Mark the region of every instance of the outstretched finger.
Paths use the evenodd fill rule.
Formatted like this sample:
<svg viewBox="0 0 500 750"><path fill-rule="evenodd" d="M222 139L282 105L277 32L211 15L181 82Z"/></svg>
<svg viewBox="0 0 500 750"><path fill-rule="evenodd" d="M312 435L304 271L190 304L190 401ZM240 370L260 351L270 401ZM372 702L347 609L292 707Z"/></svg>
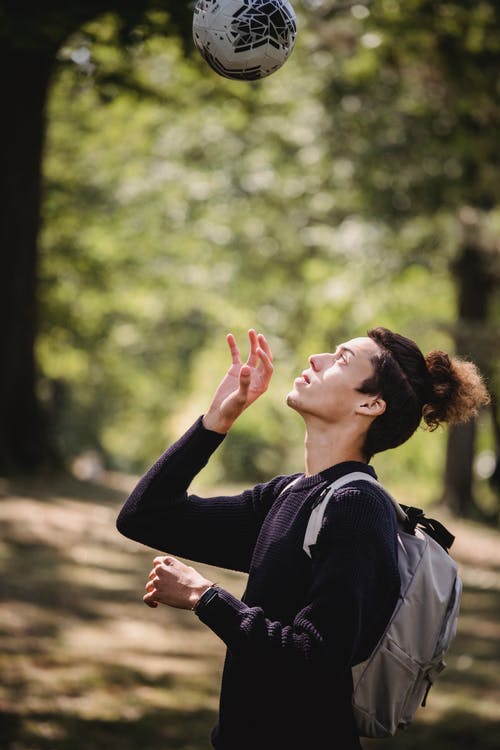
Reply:
<svg viewBox="0 0 500 750"><path fill-rule="evenodd" d="M258 352L259 359L263 366L266 375L269 379L273 373L274 369L272 361L267 352L263 349L259 347Z"/></svg>
<svg viewBox="0 0 500 750"><path fill-rule="evenodd" d="M248 334L250 345L250 350L248 358L246 364L251 367L256 367L258 363L258 356L257 352L258 346L258 339L256 331L252 328L253 329L249 329Z"/></svg>
<svg viewBox="0 0 500 750"><path fill-rule="evenodd" d="M258 341L260 348L264 350L268 357L271 362L273 361L273 356L268 342L266 338L263 334L259 334L258 337Z"/></svg>
<svg viewBox="0 0 500 750"><path fill-rule="evenodd" d="M261 367L259 367L260 377L260 387L262 391L266 390L272 377L274 370L273 364L263 349L259 349L259 356Z"/></svg>
<svg viewBox="0 0 500 750"><path fill-rule="evenodd" d="M230 351L232 360L232 364L240 364L240 352L234 336L232 333L228 333L226 338Z"/></svg>

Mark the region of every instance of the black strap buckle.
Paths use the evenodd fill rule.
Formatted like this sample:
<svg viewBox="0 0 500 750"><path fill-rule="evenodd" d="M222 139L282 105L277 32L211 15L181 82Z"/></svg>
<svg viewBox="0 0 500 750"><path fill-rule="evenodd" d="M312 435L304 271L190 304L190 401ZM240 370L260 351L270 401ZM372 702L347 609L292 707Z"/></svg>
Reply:
<svg viewBox="0 0 500 750"><path fill-rule="evenodd" d="M418 508L403 505L401 506L408 516L408 521L405 525L405 530L409 533L414 534L417 527L421 528L447 551L450 549L456 537L440 522L434 519L426 517L424 511Z"/></svg>

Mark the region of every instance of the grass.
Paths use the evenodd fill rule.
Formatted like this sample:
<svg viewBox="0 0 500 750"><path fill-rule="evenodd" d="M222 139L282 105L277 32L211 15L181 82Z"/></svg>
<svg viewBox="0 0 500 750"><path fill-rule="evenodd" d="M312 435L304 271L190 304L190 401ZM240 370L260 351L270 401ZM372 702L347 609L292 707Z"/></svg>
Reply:
<svg viewBox="0 0 500 750"><path fill-rule="evenodd" d="M155 552L123 539L114 529L116 514L130 488L130 480L110 475L100 486L68 479L34 483L0 483L0 563L2 570L0 609L0 750L202 750L210 748L208 736L216 715L224 645L189 612L162 607L152 610L141 604L144 585ZM390 740L362 741L365 749L413 750L430 744L434 750L499 750L500 737L500 533L456 520L443 519L458 537L452 552L459 563L465 587L458 633L448 658L448 666L431 692L427 707L420 710L412 727ZM244 576L218 570L214 577L239 597L244 587ZM215 571L204 568L209 577Z"/></svg>

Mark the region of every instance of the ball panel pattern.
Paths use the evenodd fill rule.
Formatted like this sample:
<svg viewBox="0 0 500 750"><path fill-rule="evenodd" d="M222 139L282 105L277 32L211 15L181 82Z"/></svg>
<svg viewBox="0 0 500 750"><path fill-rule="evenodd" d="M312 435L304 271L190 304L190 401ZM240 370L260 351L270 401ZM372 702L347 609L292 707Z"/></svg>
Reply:
<svg viewBox="0 0 500 750"><path fill-rule="evenodd" d="M269 75L281 67L287 59L295 44L297 29L295 14L289 0L197 0L193 17L193 35L194 43L207 63L221 76L239 80L256 80Z"/></svg>

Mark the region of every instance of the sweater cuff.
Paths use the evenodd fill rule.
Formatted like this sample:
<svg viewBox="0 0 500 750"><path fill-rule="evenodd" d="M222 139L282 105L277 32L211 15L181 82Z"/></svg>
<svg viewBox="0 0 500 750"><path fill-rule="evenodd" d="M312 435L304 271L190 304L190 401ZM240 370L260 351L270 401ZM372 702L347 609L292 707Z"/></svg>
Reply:
<svg viewBox="0 0 500 750"><path fill-rule="evenodd" d="M214 450L222 443L225 438L227 433L220 433L210 430L203 425L203 415L200 415L190 428L186 432L184 437L190 439L194 438L202 440L205 444Z"/></svg>
<svg viewBox="0 0 500 750"><path fill-rule="evenodd" d="M217 586L216 591L216 595L211 598L207 606L201 607L197 613L200 620L205 624L229 647L234 647L241 638L242 634L242 620L251 610L247 605L224 589Z"/></svg>

